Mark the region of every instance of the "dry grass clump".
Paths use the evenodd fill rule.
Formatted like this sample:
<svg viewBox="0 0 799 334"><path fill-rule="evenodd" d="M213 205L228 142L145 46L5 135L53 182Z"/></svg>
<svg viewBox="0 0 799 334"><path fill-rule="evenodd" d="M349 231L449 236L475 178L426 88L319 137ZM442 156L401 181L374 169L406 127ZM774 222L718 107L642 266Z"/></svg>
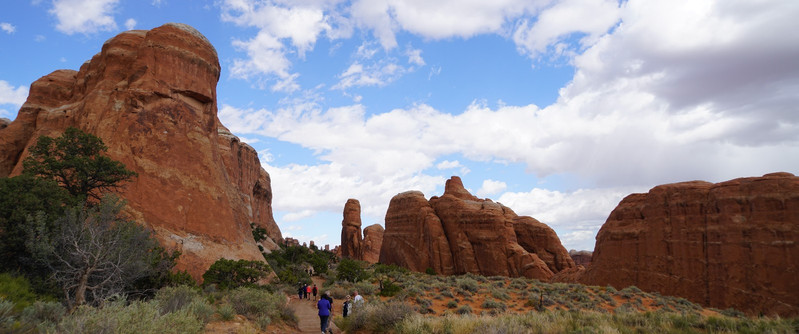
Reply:
<svg viewBox="0 0 799 334"><path fill-rule="evenodd" d="M376 301L365 304L352 312L354 313L346 318L341 317L337 317L333 320L337 326L344 331L349 332L363 331L380 332L385 332L389 331L411 314L415 314L412 306L403 302L386 302Z"/></svg>

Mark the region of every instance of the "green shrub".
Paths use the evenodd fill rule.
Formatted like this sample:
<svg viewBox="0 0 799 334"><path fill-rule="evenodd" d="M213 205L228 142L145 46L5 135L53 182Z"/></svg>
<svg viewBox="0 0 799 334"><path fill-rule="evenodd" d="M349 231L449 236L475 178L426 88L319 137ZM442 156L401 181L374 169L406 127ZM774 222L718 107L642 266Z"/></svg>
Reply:
<svg viewBox="0 0 799 334"><path fill-rule="evenodd" d="M269 317L270 321L278 319L288 322L294 321L293 312L289 309L284 295L280 294L273 294L264 290L243 287L230 291L227 297L230 304L235 310L237 314L241 314L251 320L256 320L261 316L265 315Z"/></svg>
<svg viewBox="0 0 799 334"><path fill-rule="evenodd" d="M380 296L389 297L393 297L397 295L401 290L402 292L402 287L390 281L386 281L382 283L383 288L380 290L379 294Z"/></svg>
<svg viewBox="0 0 799 334"><path fill-rule="evenodd" d="M431 275L437 275L436 271L434 271L436 270L430 267L428 267L425 271L426 274Z"/></svg>
<svg viewBox="0 0 799 334"><path fill-rule="evenodd" d="M118 333L122 334L147 333L202 333L204 325L197 317L185 310L161 315L158 303L151 303L135 301L126 306L127 301L123 298L116 301L107 303L101 308L95 308L88 306L80 306L71 314L63 318L57 327L57 332L62 333Z"/></svg>
<svg viewBox="0 0 799 334"><path fill-rule="evenodd" d="M225 321L229 321L233 319L235 317L236 313L236 312L233 306L229 304L225 304L218 307L217 312L220 316L221 320Z"/></svg>
<svg viewBox="0 0 799 334"><path fill-rule="evenodd" d="M270 270L267 264L259 261L240 260L236 261L222 258L213 263L207 271L203 275L203 285L215 284L221 289L230 289L245 286L252 286L260 280L266 277Z"/></svg>
<svg viewBox="0 0 799 334"><path fill-rule="evenodd" d="M34 303L37 299L37 295L31 291L31 287L30 284L26 278L21 276L13 276L8 273L2 273L0 276L0 299L4 299L12 303L15 311L20 311Z"/></svg>
<svg viewBox="0 0 799 334"><path fill-rule="evenodd" d="M345 258L341 260L336 268L336 277L338 280L351 282L355 283L369 278L368 273L364 270L363 266L363 262Z"/></svg>
<svg viewBox="0 0 799 334"><path fill-rule="evenodd" d="M472 308L468 305L463 305L456 310L455 313L462 315L467 314L471 314L472 312Z"/></svg>
<svg viewBox="0 0 799 334"><path fill-rule="evenodd" d="M48 302L38 301L23 310L21 318L23 322L36 325L40 332L49 332L45 329L51 329L54 331L55 327L66 314L66 309L60 302Z"/></svg>
<svg viewBox="0 0 799 334"><path fill-rule="evenodd" d="M375 293L378 289L378 287L368 282L359 282L354 285L354 289L358 291L360 295L366 296L370 296L375 294Z"/></svg>
<svg viewBox="0 0 799 334"><path fill-rule="evenodd" d="M479 290L479 286L477 281L474 279L467 277L463 277L465 278L458 279L457 282L457 286L462 289L471 292L475 293Z"/></svg>
<svg viewBox="0 0 799 334"><path fill-rule="evenodd" d="M453 309L458 307L458 303L453 300L450 300L446 305L447 308Z"/></svg>
<svg viewBox="0 0 799 334"><path fill-rule="evenodd" d="M186 286L180 286L176 287L167 287L160 290L156 293L155 300L160 306L160 311L162 315L165 314L178 311L189 305L196 300L202 300L202 297L200 296L198 291L193 288Z"/></svg>
<svg viewBox="0 0 799 334"><path fill-rule="evenodd" d="M507 307L504 303L488 298L481 304L482 308L489 309L496 309L504 311Z"/></svg>
<svg viewBox="0 0 799 334"><path fill-rule="evenodd" d="M365 331L382 332L389 331L398 323L410 315L414 313L413 308L406 303L394 302L385 303L377 301L377 302L368 303L358 308L354 309L352 314L346 322L339 322L341 329L348 332Z"/></svg>

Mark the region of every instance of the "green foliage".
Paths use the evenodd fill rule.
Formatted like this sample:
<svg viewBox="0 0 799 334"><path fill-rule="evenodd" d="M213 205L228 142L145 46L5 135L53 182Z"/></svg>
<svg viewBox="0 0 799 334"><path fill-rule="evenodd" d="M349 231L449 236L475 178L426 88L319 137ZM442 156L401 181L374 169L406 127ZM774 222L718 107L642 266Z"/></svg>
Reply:
<svg viewBox="0 0 799 334"><path fill-rule="evenodd" d="M338 280L352 282L356 282L361 281L366 279L370 276L364 269L364 267L360 261L345 258L341 260L336 269L337 274L336 277Z"/></svg>
<svg viewBox="0 0 799 334"><path fill-rule="evenodd" d="M13 303L15 311L20 311L32 304L38 299L37 295L31 291L31 286L27 279L21 276L13 276L8 273L0 274L0 299Z"/></svg>
<svg viewBox="0 0 799 334"><path fill-rule="evenodd" d="M117 333L121 334L156 333L203 333L204 323L195 315L186 309L174 312L162 314L157 303L134 301L129 303L123 298L116 301L106 303L101 309L87 306L78 307L76 311L61 320L57 329L57 333Z"/></svg>
<svg viewBox="0 0 799 334"><path fill-rule="evenodd" d="M256 243L267 239L267 232L264 228L257 226L253 223L250 223L251 228L253 237Z"/></svg>
<svg viewBox="0 0 799 334"><path fill-rule="evenodd" d="M297 319L293 312L286 303L286 297L281 293L274 294L264 290L244 287L229 291L228 300L230 304L237 313L242 315L263 325L262 329L274 319L279 319L286 322L292 323L296 323Z"/></svg>
<svg viewBox="0 0 799 334"><path fill-rule="evenodd" d="M388 332L397 324L401 322L410 315L414 313L413 308L406 303L392 302L386 303L377 301L365 304L353 310L352 315L348 317L347 321L337 321L336 325L345 332L356 332L360 331L377 332Z"/></svg>
<svg viewBox="0 0 799 334"><path fill-rule="evenodd" d="M230 260L222 258L213 263L207 271L203 274L204 286L215 284L221 289L230 289L245 286L252 286L260 280L266 277L270 270L268 265L262 262L257 261L239 260Z"/></svg>
<svg viewBox="0 0 799 334"><path fill-rule="evenodd" d="M456 301L452 300L450 300L446 305L447 308L453 309L458 307L458 303Z"/></svg>
<svg viewBox="0 0 799 334"><path fill-rule="evenodd" d="M125 182L136 176L135 172L129 170L121 163L103 155L107 148L100 138L82 131L76 128L70 127L58 138L43 136L38 139L35 145L30 148L30 156L23 161L24 170L25 174L38 176L48 180L54 180L79 202L89 199L94 200L100 200L101 193L116 190Z"/></svg>
<svg viewBox="0 0 799 334"><path fill-rule="evenodd" d="M327 273L329 264L334 261L335 255L329 251L316 250L312 252L309 248L298 246L281 246L281 248L263 256L278 275L281 283L292 285L302 282L307 283L311 281L302 264L310 264L313 268L315 274L320 275Z"/></svg>
<svg viewBox="0 0 799 334"><path fill-rule="evenodd" d="M221 320L225 321L229 321L233 319L235 317L236 313L236 312L232 305L228 304L225 304L220 306L217 310L217 312L220 316Z"/></svg>
<svg viewBox="0 0 799 334"><path fill-rule="evenodd" d="M425 271L426 274L431 275L435 275L437 274L435 270L436 269L434 269L430 267L428 267Z"/></svg>
<svg viewBox="0 0 799 334"><path fill-rule="evenodd" d="M36 178L29 175L22 175L11 178L0 178L0 267L4 270L16 271L31 277L45 277L47 273L47 268L36 261L25 245L30 236L31 227L31 218L36 215L40 216L50 234L55 233L58 226L53 224L54 219L62 215L69 197L66 191L58 186L55 182Z"/></svg>
<svg viewBox="0 0 799 334"><path fill-rule="evenodd" d="M469 277L464 277L457 280L457 286L462 289L470 292L475 293L479 290L479 286L477 281L476 280Z"/></svg>

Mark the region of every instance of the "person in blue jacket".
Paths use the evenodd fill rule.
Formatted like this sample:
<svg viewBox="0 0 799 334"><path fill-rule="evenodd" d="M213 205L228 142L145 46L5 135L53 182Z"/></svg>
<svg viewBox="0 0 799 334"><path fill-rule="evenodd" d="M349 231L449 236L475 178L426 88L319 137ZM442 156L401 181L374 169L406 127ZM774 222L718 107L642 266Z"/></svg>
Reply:
<svg viewBox="0 0 799 334"><path fill-rule="evenodd" d="M327 291L317 303L317 307L319 311L318 313L320 320L320 324L322 333L326 333L328 325L328 320L331 314L332 309L332 305L329 300L325 298L327 295Z"/></svg>

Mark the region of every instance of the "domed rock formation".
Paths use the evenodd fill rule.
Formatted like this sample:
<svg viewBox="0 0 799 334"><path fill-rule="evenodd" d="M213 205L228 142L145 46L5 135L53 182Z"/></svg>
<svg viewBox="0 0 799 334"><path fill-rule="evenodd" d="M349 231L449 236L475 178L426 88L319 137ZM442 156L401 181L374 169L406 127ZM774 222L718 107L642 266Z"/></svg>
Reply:
<svg viewBox="0 0 799 334"><path fill-rule="evenodd" d="M579 250L581 251L574 250L570 250L569 253L570 256L574 261L576 265L581 265L587 267L590 265L593 253L593 252L585 250Z"/></svg>
<svg viewBox="0 0 799 334"><path fill-rule="evenodd" d="M632 194L623 199L599 231L592 263L578 281L594 285L611 285L618 288L634 285L646 291L656 291L665 295L681 296L703 305L724 309L731 307L754 314L778 314L784 316L799 316L799 245L799 178L789 173L775 173L759 177L741 178L716 184L695 181L664 185L653 188L647 194Z"/></svg>
<svg viewBox="0 0 799 334"><path fill-rule="evenodd" d="M15 120L0 130L0 178L19 174L28 149L41 135L58 136L68 127L76 127L101 138L108 148L107 155L138 173L138 178L127 184L121 195L128 203L128 211L134 219L154 229L161 242L169 248L179 248L183 253L178 262L178 268L187 270L197 279L218 258L263 260L252 236L250 222L267 230L268 239L262 243L266 249L275 249L283 238L273 218L271 206L272 195L270 177L261 166L255 150L230 133L217 119L216 84L221 72L216 51L206 38L194 29L184 24L167 24L148 31L136 30L122 33L104 43L101 52L82 65L79 71L58 70L31 84L29 96Z"/></svg>
<svg viewBox="0 0 799 334"><path fill-rule="evenodd" d="M362 260L371 263L378 263L384 232L384 228L378 224L374 224L364 228L363 233L364 237L362 251L363 249Z"/></svg>
<svg viewBox="0 0 799 334"><path fill-rule="evenodd" d="M530 217L519 217L509 208L489 200L482 200L472 195L464 188L460 178L452 177L446 184L444 194L440 197L434 197L427 201L421 192L412 191L399 194L392 198L386 215L385 230L380 256L380 263L395 264L416 271L424 271L431 267L436 273L447 275L468 273L549 279L554 273L575 266L552 229Z"/></svg>
<svg viewBox="0 0 799 334"><path fill-rule="evenodd" d="M344 207L342 224L341 241L341 256L347 258L361 260L363 252L362 245L361 225L362 225L360 213L360 204L358 200L354 199L348 199Z"/></svg>

